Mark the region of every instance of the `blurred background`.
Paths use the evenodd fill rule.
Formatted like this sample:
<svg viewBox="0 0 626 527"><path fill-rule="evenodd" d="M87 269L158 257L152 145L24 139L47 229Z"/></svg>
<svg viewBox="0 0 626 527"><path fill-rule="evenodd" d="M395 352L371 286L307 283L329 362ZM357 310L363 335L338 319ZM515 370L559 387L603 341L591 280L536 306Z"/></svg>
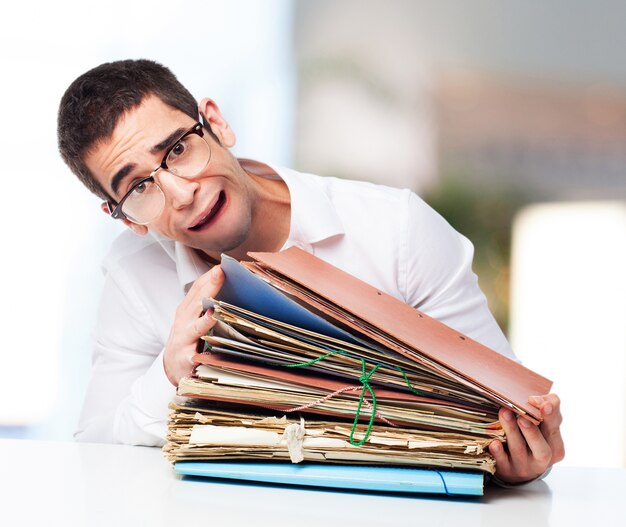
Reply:
<svg viewBox="0 0 626 527"><path fill-rule="evenodd" d="M196 97L214 97L239 138L234 153L324 175L366 180L415 190L476 246L474 269L495 315L522 362L555 381L554 390L562 397L568 465L626 466L626 53L626 4L618 0L529 2L521 0L428 1L376 0L229 0L166 2L159 0L92 4L63 0L52 3L29 1L5 7L0 38L3 71L2 98L5 199L0 211L0 227L5 245L1 276L3 345L0 349L0 436L70 441L89 375L91 336L102 281L99 264L121 226L100 212L98 203L65 168L56 149L56 112L61 95L76 76L105 61L146 57L167 64Z"/></svg>

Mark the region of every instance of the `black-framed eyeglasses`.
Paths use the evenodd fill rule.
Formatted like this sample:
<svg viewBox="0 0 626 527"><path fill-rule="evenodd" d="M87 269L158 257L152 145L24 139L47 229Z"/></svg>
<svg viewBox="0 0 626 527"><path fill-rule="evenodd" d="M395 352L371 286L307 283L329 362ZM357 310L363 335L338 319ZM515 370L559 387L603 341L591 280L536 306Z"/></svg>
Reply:
<svg viewBox="0 0 626 527"><path fill-rule="evenodd" d="M166 170L176 176L186 178L193 178L207 166L211 157L211 149L204 137L203 123L198 122L187 131L166 151L162 161L148 176L134 182L126 194L116 204L112 199L105 202L112 219L127 219L135 224L145 225L153 221L162 213L165 203L165 195L155 179L156 173L161 169Z"/></svg>

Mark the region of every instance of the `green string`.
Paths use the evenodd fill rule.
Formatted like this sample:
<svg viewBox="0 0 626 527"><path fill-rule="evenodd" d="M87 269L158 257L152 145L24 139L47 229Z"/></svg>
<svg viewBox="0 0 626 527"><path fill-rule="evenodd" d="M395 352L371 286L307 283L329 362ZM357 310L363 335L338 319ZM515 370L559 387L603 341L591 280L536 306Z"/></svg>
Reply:
<svg viewBox="0 0 626 527"><path fill-rule="evenodd" d="M293 367L302 367L309 366L318 362L330 356L335 354L339 354L347 356L351 356L351 355L341 350L331 350L330 352L311 360L306 362L289 364L288 364L282 366L290 368ZM423 395L420 392L413 388L405 372L399 367L386 365L386 367L393 369L401 373L404 379L407 386L411 392L419 396ZM362 361L365 359L359 359ZM380 364L376 365L380 367Z"/></svg>
<svg viewBox="0 0 626 527"><path fill-rule="evenodd" d="M362 446L368 439L375 420L377 403L375 394L370 384L370 379L374 373L382 364L376 364L369 373L366 370L366 361L360 357L362 368L362 374L359 378L362 388L349 440L353 446ZM357 442L354 439L354 434L356 430L365 395L367 389L372 399L372 409L366 432L362 440ZM331 350L330 352L306 362L283 365L289 368L310 366L334 354L350 355L341 350ZM413 388L405 372L400 367L392 367L401 373L409 389L417 395L421 395L418 391Z"/></svg>
<svg viewBox="0 0 626 527"><path fill-rule="evenodd" d="M360 446L366 442L369 437L376 415L376 410L377 404L375 394L369 383L369 380L375 371L379 368L380 364L376 364L368 374L366 371L366 363L364 359L360 359L362 364L362 375L358 378L362 384L362 389L349 440L353 446ZM362 440L358 442L355 442L353 437L357 427L361 409L365 395L365 390L369 391L372 401L372 407L370 419L364 436Z"/></svg>
<svg viewBox="0 0 626 527"><path fill-rule="evenodd" d="M326 358L332 355L336 354L340 354L345 355L345 352L338 350L333 350L328 353L307 362L290 364L284 365L286 367L302 367L309 366Z"/></svg>
<svg viewBox="0 0 626 527"><path fill-rule="evenodd" d="M398 371L402 374L405 381L409 389L415 394L419 396L423 395L418 391L414 389L409 380L407 375L406 374L401 368L397 367L396 366L397 371Z"/></svg>

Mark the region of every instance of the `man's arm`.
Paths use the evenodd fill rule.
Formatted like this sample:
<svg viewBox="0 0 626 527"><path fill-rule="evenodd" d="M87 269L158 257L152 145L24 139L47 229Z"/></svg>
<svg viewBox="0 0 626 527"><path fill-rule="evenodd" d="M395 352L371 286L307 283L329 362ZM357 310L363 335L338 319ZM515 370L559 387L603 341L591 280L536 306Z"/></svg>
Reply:
<svg viewBox="0 0 626 527"><path fill-rule="evenodd" d="M438 214L413 193L409 200L405 259L399 263L407 268L406 298L408 303L481 343L512 358L516 358L489 309L485 297L472 270L473 248L471 242L457 232ZM490 451L496 460L496 477L504 482L513 484L531 480L540 476L553 464L564 458L564 446L560 432L561 416L559 398L554 394L530 397L530 403L540 409L543 419L542 425L537 426L505 409L500 410L499 418L507 437L506 447L499 441L491 442Z"/></svg>
<svg viewBox="0 0 626 527"><path fill-rule="evenodd" d="M163 424L168 415L167 403L175 396L175 390L166 377L163 366L163 340L156 328L152 314L136 290L132 278L118 269L108 269L101 297L94 335L94 345L91 374L78 427L73 437L79 441L136 444L153 446L162 444L165 431Z"/></svg>
<svg viewBox="0 0 626 527"><path fill-rule="evenodd" d="M166 344L157 329L149 311L134 289L133 281L122 272L111 273L107 275L100 306L96 330L92 372L78 428L74 436L78 441L109 442L160 447L164 442L168 412L168 404L175 396L175 385L183 375L191 373L199 336L205 333L215 323L209 314L201 316L201 297L213 296L218 292L223 280L222 270L216 267L214 272L202 275L192 287L176 311L176 317Z"/></svg>
<svg viewBox="0 0 626 527"><path fill-rule="evenodd" d="M474 250L472 243L449 225L445 219L415 194L409 193L408 198L404 242L400 247L400 253L398 274L400 278L399 289L403 292L406 303L494 350L513 359L515 356L508 342L489 309L486 298L478 284L478 280L472 269Z"/></svg>

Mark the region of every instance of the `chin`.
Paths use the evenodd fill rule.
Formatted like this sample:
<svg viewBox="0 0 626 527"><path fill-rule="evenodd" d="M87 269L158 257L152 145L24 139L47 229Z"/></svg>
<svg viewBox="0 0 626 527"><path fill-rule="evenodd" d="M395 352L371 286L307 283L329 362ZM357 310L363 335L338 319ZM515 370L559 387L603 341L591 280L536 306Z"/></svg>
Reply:
<svg viewBox="0 0 626 527"><path fill-rule="evenodd" d="M241 228L234 231L222 233L219 239L211 242L200 240L194 240L191 244L187 243L185 244L213 255L225 253L235 252L241 247L246 246L250 231L250 223L246 221L246 224Z"/></svg>
<svg viewBox="0 0 626 527"><path fill-rule="evenodd" d="M217 217L212 225L207 225L206 231L187 231L179 232L175 239L184 245L204 252L210 255L217 256L223 253L237 253L238 249L242 251L249 246L248 240L252 229L252 211L241 203L227 202L227 208Z"/></svg>

